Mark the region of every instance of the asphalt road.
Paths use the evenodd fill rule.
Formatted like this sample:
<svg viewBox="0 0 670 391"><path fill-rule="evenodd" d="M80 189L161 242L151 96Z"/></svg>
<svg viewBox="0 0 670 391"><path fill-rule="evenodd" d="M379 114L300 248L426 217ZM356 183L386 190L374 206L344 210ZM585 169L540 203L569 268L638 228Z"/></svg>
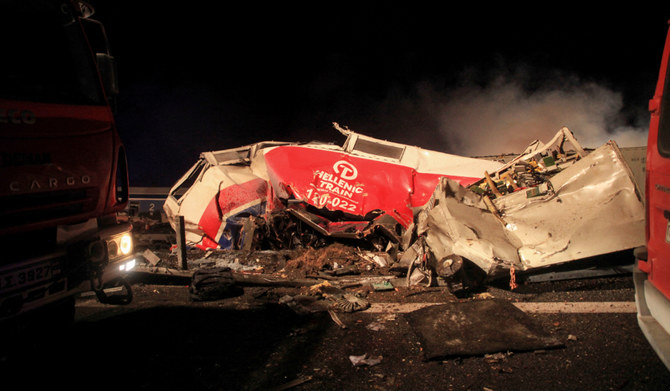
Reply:
<svg viewBox="0 0 670 391"><path fill-rule="evenodd" d="M67 389L212 390L627 390L667 390L670 385L670 373L656 356L640 331L631 306L634 293L631 275L617 277L523 284L513 291L507 286L492 286L456 297L441 288L398 288L384 293L358 287L358 292L366 293L371 307L364 311L336 314L341 326L325 310L301 315L277 301L281 296L301 293L295 288L245 287L241 296L206 302L192 302L188 294L188 280L164 282L134 280L134 302L125 306L101 305L89 296L78 299L74 326L55 335L45 332L25 342L23 353L3 360L3 384L15 379L27 387L47 386ZM560 342L560 347L522 351L509 350L492 354L467 355L426 360L426 348L408 321L408 314L417 309L440 302L465 302L493 299L513 303L546 333ZM350 356L363 356L380 359L371 365L354 366Z"/></svg>

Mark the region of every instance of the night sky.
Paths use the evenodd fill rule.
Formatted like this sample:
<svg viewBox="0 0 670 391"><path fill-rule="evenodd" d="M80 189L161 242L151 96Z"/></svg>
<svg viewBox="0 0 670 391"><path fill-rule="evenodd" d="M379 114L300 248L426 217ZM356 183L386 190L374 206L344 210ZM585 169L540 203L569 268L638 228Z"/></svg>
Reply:
<svg viewBox="0 0 670 391"><path fill-rule="evenodd" d="M95 17L105 24L121 82L116 121L128 150L131 186L170 186L195 162L201 151L227 149L266 140L343 142L343 138L332 126L332 121L367 135L445 152L473 156L520 151L534 139L547 140L562 126L568 126L585 146L611 136L624 147L643 143L648 122L647 102L653 94L670 14L670 3L662 8L629 4L608 14L568 7L567 3L551 3L547 9L508 6L496 8L477 2L458 9L438 7L439 3L333 2L278 2L235 5L219 2L182 3L148 0L89 0L96 10Z"/></svg>

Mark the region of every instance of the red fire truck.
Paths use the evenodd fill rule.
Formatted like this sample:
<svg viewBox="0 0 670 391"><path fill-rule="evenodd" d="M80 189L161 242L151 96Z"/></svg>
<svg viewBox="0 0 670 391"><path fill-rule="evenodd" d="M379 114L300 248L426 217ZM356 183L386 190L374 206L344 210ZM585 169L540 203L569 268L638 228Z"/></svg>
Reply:
<svg viewBox="0 0 670 391"><path fill-rule="evenodd" d="M110 54L104 29L100 23L90 18L94 11L87 3L71 0L3 0L0 4L0 34L3 38L3 52L0 64L0 249L0 320L8 321L36 309L64 304L72 313L75 295L85 289L93 289L102 302L128 303L132 298L129 284L123 280L125 274L134 264L130 224L117 222L116 214L126 206L128 195L128 180L125 151L115 126L112 104L117 92L114 59ZM122 288L119 294L107 295L104 288L120 283Z"/></svg>
<svg viewBox="0 0 670 391"><path fill-rule="evenodd" d="M659 76L654 95L649 104L651 115L646 160L646 247L636 249L637 265L634 274L639 325L649 342L666 366L670 369L670 76L668 63L670 55L670 29L667 36L661 63Z"/></svg>

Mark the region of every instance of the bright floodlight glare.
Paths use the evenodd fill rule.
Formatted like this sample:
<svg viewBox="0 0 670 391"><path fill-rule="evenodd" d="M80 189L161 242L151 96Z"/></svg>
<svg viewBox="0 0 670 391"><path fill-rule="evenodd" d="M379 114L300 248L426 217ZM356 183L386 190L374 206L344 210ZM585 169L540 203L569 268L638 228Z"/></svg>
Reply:
<svg viewBox="0 0 670 391"><path fill-rule="evenodd" d="M132 239L130 235L131 234L125 234L121 237L120 244L120 249L122 254L125 255L129 254L132 250Z"/></svg>
<svg viewBox="0 0 670 391"><path fill-rule="evenodd" d="M134 259L131 260L120 265L119 266L119 270L122 271L129 271L134 268L136 264L136 260Z"/></svg>

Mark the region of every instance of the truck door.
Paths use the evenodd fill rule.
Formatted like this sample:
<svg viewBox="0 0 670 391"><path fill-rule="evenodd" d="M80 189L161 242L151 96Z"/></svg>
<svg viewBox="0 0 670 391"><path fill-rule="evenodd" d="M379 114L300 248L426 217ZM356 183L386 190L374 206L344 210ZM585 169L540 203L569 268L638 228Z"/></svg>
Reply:
<svg viewBox="0 0 670 391"><path fill-rule="evenodd" d="M641 265L641 269L647 268L648 279L666 298L670 298L670 85L670 77L668 77L668 58L670 54L670 31L666 42L659 77L654 96L651 100L649 108L651 113L647 155L647 181L646 185L647 203L647 214L648 259L646 265Z"/></svg>
<svg viewBox="0 0 670 391"><path fill-rule="evenodd" d="M663 363L670 369L670 79L668 63L670 55L670 29L666 38L658 80L653 98L648 102L651 115L647 149L645 192L646 200L646 248L636 249L637 267L634 271L635 292L638 322L643 333Z"/></svg>

